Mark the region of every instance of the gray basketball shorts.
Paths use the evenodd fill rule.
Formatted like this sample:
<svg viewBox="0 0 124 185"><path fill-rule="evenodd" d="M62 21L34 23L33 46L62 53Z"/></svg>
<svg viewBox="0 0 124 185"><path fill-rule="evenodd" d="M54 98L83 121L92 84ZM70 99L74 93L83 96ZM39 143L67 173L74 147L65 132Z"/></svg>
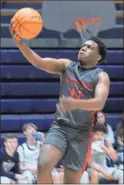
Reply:
<svg viewBox="0 0 124 185"><path fill-rule="evenodd" d="M86 132L84 138L84 134L79 134L73 129L67 128L54 124L53 124L48 133L44 142L44 144L49 144L53 145L58 148L62 152L63 156L63 163L64 167L70 168L77 171L81 169L84 171L88 161L90 154L92 139L92 137L86 137Z"/></svg>

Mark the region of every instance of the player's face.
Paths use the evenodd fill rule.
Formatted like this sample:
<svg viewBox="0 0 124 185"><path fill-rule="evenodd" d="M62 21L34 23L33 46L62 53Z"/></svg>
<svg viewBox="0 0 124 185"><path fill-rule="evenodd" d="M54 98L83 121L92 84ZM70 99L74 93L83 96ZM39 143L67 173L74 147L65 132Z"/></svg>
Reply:
<svg viewBox="0 0 124 185"><path fill-rule="evenodd" d="M15 152L17 148L18 144L18 140L15 138L10 138L6 140L4 144L5 144L5 148L12 152Z"/></svg>
<svg viewBox="0 0 124 185"><path fill-rule="evenodd" d="M105 118L104 114L102 112L98 112L97 115L97 123L100 124L105 124L106 121Z"/></svg>
<svg viewBox="0 0 124 185"><path fill-rule="evenodd" d="M103 133L105 132L100 131L96 131L94 134L94 141L101 140L102 140L105 134Z"/></svg>
<svg viewBox="0 0 124 185"><path fill-rule="evenodd" d="M78 55L78 59L81 65L92 64L96 64L101 58L101 56L99 54L98 47L97 43L94 42L90 40L89 40L85 42L82 46L80 50Z"/></svg>

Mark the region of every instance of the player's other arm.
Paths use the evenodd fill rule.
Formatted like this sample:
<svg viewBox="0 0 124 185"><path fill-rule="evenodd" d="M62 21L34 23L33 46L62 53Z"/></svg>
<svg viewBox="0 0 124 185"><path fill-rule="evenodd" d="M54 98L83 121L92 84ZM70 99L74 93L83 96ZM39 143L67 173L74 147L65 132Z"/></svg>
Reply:
<svg viewBox="0 0 124 185"><path fill-rule="evenodd" d="M103 109L109 93L109 90L110 82L108 74L104 72L100 72L102 73L99 73L98 78L98 82L96 86L95 93L95 97L91 99L85 100L81 100L80 102L80 106L79 107L86 110L101 110ZM82 104L81 102L82 101Z"/></svg>
<svg viewBox="0 0 124 185"><path fill-rule="evenodd" d="M68 110L78 109L89 110L102 110L104 106L108 96L109 92L110 81L109 78L108 74L104 72L101 72L98 77L98 82L96 86L95 93L95 97L90 99L85 100L81 100L69 98L62 97L60 100L60 104L61 110L65 111Z"/></svg>
<svg viewBox="0 0 124 185"><path fill-rule="evenodd" d="M92 99L87 100L87 105L90 105L85 107L88 107L86 108L90 110L90 106L91 108L91 110L101 110L103 109L109 94L110 80L108 74L105 72L101 72L98 76L98 82L96 86L95 93L95 97Z"/></svg>
<svg viewBox="0 0 124 185"><path fill-rule="evenodd" d="M23 43L19 37L14 33L13 34L13 29L10 24L10 31L13 39L15 43L22 53L27 60L34 66L47 72L52 73L60 73L63 69L64 71L65 67L69 65L72 61L68 59L63 59L47 58L43 58L41 57L35 52Z"/></svg>

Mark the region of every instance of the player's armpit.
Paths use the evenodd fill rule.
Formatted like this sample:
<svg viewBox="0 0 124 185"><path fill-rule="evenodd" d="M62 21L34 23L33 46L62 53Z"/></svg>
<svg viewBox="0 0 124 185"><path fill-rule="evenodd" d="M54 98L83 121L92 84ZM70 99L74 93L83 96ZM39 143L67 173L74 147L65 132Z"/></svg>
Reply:
<svg viewBox="0 0 124 185"><path fill-rule="evenodd" d="M100 110L103 109L104 106L107 99L109 93L110 81L108 74L104 72L101 72L98 77L98 82L96 86L95 93L95 98L99 103L99 108Z"/></svg>
<svg viewBox="0 0 124 185"><path fill-rule="evenodd" d="M41 61L42 64L43 63L43 65L41 64L39 67L40 68L46 71L46 72L53 73L59 73L65 69L71 62L72 64L72 61L68 59L62 59L48 58L42 58Z"/></svg>

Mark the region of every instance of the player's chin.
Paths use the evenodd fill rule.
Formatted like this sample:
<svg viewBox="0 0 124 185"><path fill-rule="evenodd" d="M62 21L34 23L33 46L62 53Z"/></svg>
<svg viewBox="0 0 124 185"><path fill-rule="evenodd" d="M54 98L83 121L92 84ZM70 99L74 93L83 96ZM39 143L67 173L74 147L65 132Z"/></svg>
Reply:
<svg viewBox="0 0 124 185"><path fill-rule="evenodd" d="M83 61L84 59L85 58L79 55L78 58L78 60L81 64Z"/></svg>
<svg viewBox="0 0 124 185"><path fill-rule="evenodd" d="M79 58L79 61L81 65L83 65L87 63L84 58Z"/></svg>

